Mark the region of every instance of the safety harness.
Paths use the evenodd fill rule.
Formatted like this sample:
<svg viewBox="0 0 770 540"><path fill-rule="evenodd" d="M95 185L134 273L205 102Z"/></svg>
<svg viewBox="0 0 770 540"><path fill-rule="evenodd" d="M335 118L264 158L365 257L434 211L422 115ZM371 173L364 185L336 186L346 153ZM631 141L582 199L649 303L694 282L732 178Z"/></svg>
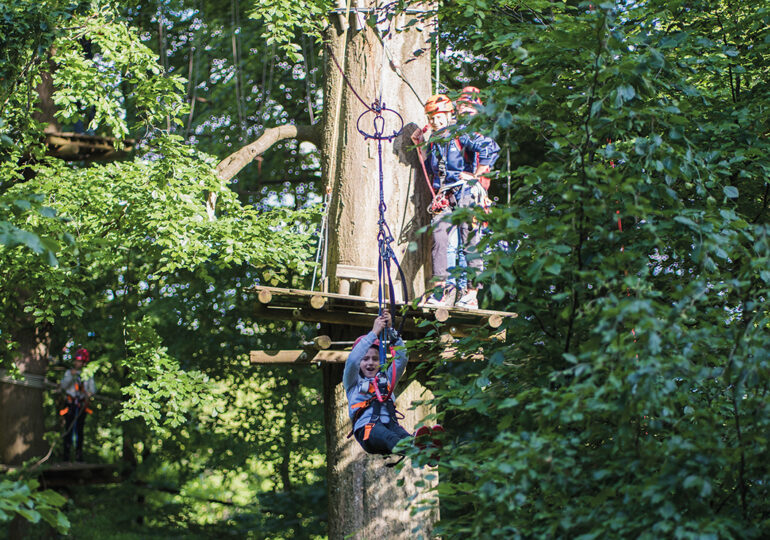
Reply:
<svg viewBox="0 0 770 540"><path fill-rule="evenodd" d="M422 154L418 148L418 155L424 174L425 179L432 196L432 200L428 208L428 213L433 215L442 214L443 212L456 206L458 202L456 193L461 186L461 182L456 183L455 185L445 186L447 174L447 159L451 143L447 143L446 147L439 145L435 145L438 149L438 168L439 188L438 192L434 189L433 184L427 172ZM467 150L461 144L459 137L455 137L452 141L462 155L464 164L469 164L473 161ZM487 211L489 206L488 197L479 197L478 203ZM484 180L489 186L489 180L483 177L478 180L486 190L486 186L483 186ZM433 154L434 145L431 141L428 148L429 154ZM475 160L475 166L478 166L478 155Z"/></svg>
<svg viewBox="0 0 770 540"><path fill-rule="evenodd" d="M72 406L76 412L82 411L85 406L85 412L88 414L92 414L93 410L88 407L88 400L80 395L85 391L82 383L78 378L75 383L75 390L78 395L78 398L69 394L65 394L66 403L64 407L59 410L59 415L62 416L66 415L69 411Z"/></svg>
<svg viewBox="0 0 770 540"><path fill-rule="evenodd" d="M349 438L354 435L356 423L368 408L372 406L372 415L369 422L364 427L364 431L363 440L368 440L372 429L380 420L381 412L384 407L390 417L396 421L405 417L395 408L395 403L392 397L392 388L386 377L381 373L377 373L374 379L369 384L368 393L374 394L366 400L352 405L351 408L355 411L352 420L352 429L347 438Z"/></svg>

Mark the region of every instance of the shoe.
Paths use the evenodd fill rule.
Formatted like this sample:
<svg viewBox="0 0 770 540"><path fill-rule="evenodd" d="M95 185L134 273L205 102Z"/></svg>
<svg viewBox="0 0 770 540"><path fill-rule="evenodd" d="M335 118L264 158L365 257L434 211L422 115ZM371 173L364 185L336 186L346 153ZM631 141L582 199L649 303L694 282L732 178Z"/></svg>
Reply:
<svg viewBox="0 0 770 540"><path fill-rule="evenodd" d="M475 292L471 293L466 293L455 305L455 307L460 307L470 309L478 309L478 299Z"/></svg>
<svg viewBox="0 0 770 540"><path fill-rule="evenodd" d="M445 307L451 307L455 305L456 299L461 296L457 288L453 286L450 286L445 289L444 294L441 300L444 304Z"/></svg>
<svg viewBox="0 0 770 540"><path fill-rule="evenodd" d="M443 297L440 299L438 299L432 296L426 300L422 305L425 307L448 307Z"/></svg>
<svg viewBox="0 0 770 540"><path fill-rule="evenodd" d="M432 432L431 428L427 426L422 426L415 432L414 439L414 443L416 447L420 450L424 450L430 442L430 436Z"/></svg>
<svg viewBox="0 0 770 540"><path fill-rule="evenodd" d="M435 447L439 449L443 447L443 442L440 437L445 432L444 428L440 425L435 425L431 427L432 434L431 442Z"/></svg>

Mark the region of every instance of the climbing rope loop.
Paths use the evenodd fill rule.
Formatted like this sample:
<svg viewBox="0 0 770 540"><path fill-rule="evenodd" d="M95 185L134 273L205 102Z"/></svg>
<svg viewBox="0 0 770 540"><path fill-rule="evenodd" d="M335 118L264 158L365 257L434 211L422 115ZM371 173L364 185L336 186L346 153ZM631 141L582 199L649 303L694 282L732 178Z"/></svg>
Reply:
<svg viewBox="0 0 770 540"><path fill-rule="evenodd" d="M368 107L359 117L356 122L356 129L365 139L386 140L390 142L403 131L404 121L400 114L394 110L386 107L384 103L374 102L371 106L366 106ZM385 117L383 113L395 115L399 122L398 129L393 130L390 135L385 135ZM372 132L370 133L361 128L362 119L371 114L375 114L372 120Z"/></svg>
<svg viewBox="0 0 770 540"><path fill-rule="evenodd" d="M377 101L360 115L356 123L356 128L366 140L372 139L377 141L378 159L379 200L378 209L378 233L377 237L378 249L378 316L386 309L385 302L386 290L391 305L389 310L394 320L396 315L395 293L391 268L391 261L395 264L402 281L404 298L407 302L408 294L404 273L393 250L392 245L394 238L385 218L387 208L384 191L384 171L382 157L382 141L390 142L403 131L404 123L403 119L399 113L386 107L384 103ZM380 337L379 358L382 369L386 363L386 352L388 348L388 338L385 329ZM386 123L385 114L392 115L397 122L397 129L392 130L391 134L386 134ZM371 131L366 131L361 127L362 121L368 116L373 114L371 121ZM395 381L395 363L393 363L393 372L391 381ZM398 330L400 332L404 322L402 317ZM389 392L385 399L391 397Z"/></svg>

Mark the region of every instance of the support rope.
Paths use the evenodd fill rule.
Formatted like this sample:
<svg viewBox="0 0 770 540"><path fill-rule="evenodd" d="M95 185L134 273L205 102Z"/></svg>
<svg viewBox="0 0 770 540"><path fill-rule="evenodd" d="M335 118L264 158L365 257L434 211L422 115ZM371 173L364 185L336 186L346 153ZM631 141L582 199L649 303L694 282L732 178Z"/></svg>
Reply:
<svg viewBox="0 0 770 540"><path fill-rule="evenodd" d="M367 104L352 85L334 54L331 47L327 42L327 48L333 62L339 71L346 85L366 110L360 115L356 123L356 129L366 140L373 139L377 141L379 197L378 212L378 232L377 236L378 250L378 317L388 308L385 297L386 293L390 301L390 313L394 320L397 314L395 291L391 269L391 263L395 264L402 283L404 303L408 303L408 292L405 276L391 244L395 240L385 218L387 208L384 191L384 176L382 154L382 144L386 139L389 143L403 131L404 120L395 110L387 108L382 101L382 88L380 88L380 95L372 105ZM380 369L383 370L386 364L386 352L389 348L387 329L384 329L379 337L379 351ZM385 123L384 113L395 115L400 125L388 135L385 134ZM361 120L371 112L373 115L371 133L361 128ZM391 397L394 385L392 383L385 398L377 390L376 395L379 401L385 401ZM393 371L391 380L394 384L396 377L396 364L392 362ZM401 332L406 316L401 318L397 333ZM379 36L382 43L384 48L384 40Z"/></svg>

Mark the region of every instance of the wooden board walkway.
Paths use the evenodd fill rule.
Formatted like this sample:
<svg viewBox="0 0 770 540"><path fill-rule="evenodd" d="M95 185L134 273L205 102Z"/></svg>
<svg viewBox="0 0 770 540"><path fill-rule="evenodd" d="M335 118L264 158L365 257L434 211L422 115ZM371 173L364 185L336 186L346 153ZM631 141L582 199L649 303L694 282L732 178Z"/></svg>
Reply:
<svg viewBox="0 0 770 540"><path fill-rule="evenodd" d="M38 472L43 484L47 487L58 487L71 485L92 484L103 484L119 482L118 467L112 464L75 462L54 462L41 465ZM18 468L0 465L0 472L12 472Z"/></svg>
<svg viewBox="0 0 770 540"><path fill-rule="evenodd" d="M116 150L116 138L69 132L46 133L46 143L48 147L48 154L57 157L67 160L100 161L110 161L123 157L134 149L135 140L130 139L124 140L122 150Z"/></svg>
<svg viewBox="0 0 770 540"><path fill-rule="evenodd" d="M273 319L323 323L365 328L371 327L379 309L376 299L342 294L263 286L255 286L245 290L256 295L258 300L256 311L259 315ZM433 329L433 325L420 325L420 321L437 321L446 325L448 339L467 335L472 329L487 326L497 339L505 339L504 331L494 332L508 318L517 318L517 313L452 307L419 307L398 303L401 312L408 317L402 331L414 334L424 334ZM326 336L320 336L312 342L306 343L303 348L275 351L250 351L250 362L257 364L344 363L350 351L338 349L340 345L350 345L350 342L334 343ZM449 341L440 356L446 359L453 358L456 352ZM484 356L477 354L468 356L467 360L479 360ZM420 356L415 356L411 361L420 361ZM336 350L329 349L331 345L337 346Z"/></svg>
<svg viewBox="0 0 770 540"><path fill-rule="evenodd" d="M378 303L376 299L333 293L263 286L254 286L245 290L256 294L259 301L258 312L282 319L366 327L371 325L378 311ZM430 328L422 329L414 324L414 318L432 320L448 324L458 332L449 331L454 335L463 335L462 329L486 325L494 329L500 327L506 318L516 318L519 314L499 311L450 307L416 307L398 302L399 309L413 322L406 330L425 334Z"/></svg>

